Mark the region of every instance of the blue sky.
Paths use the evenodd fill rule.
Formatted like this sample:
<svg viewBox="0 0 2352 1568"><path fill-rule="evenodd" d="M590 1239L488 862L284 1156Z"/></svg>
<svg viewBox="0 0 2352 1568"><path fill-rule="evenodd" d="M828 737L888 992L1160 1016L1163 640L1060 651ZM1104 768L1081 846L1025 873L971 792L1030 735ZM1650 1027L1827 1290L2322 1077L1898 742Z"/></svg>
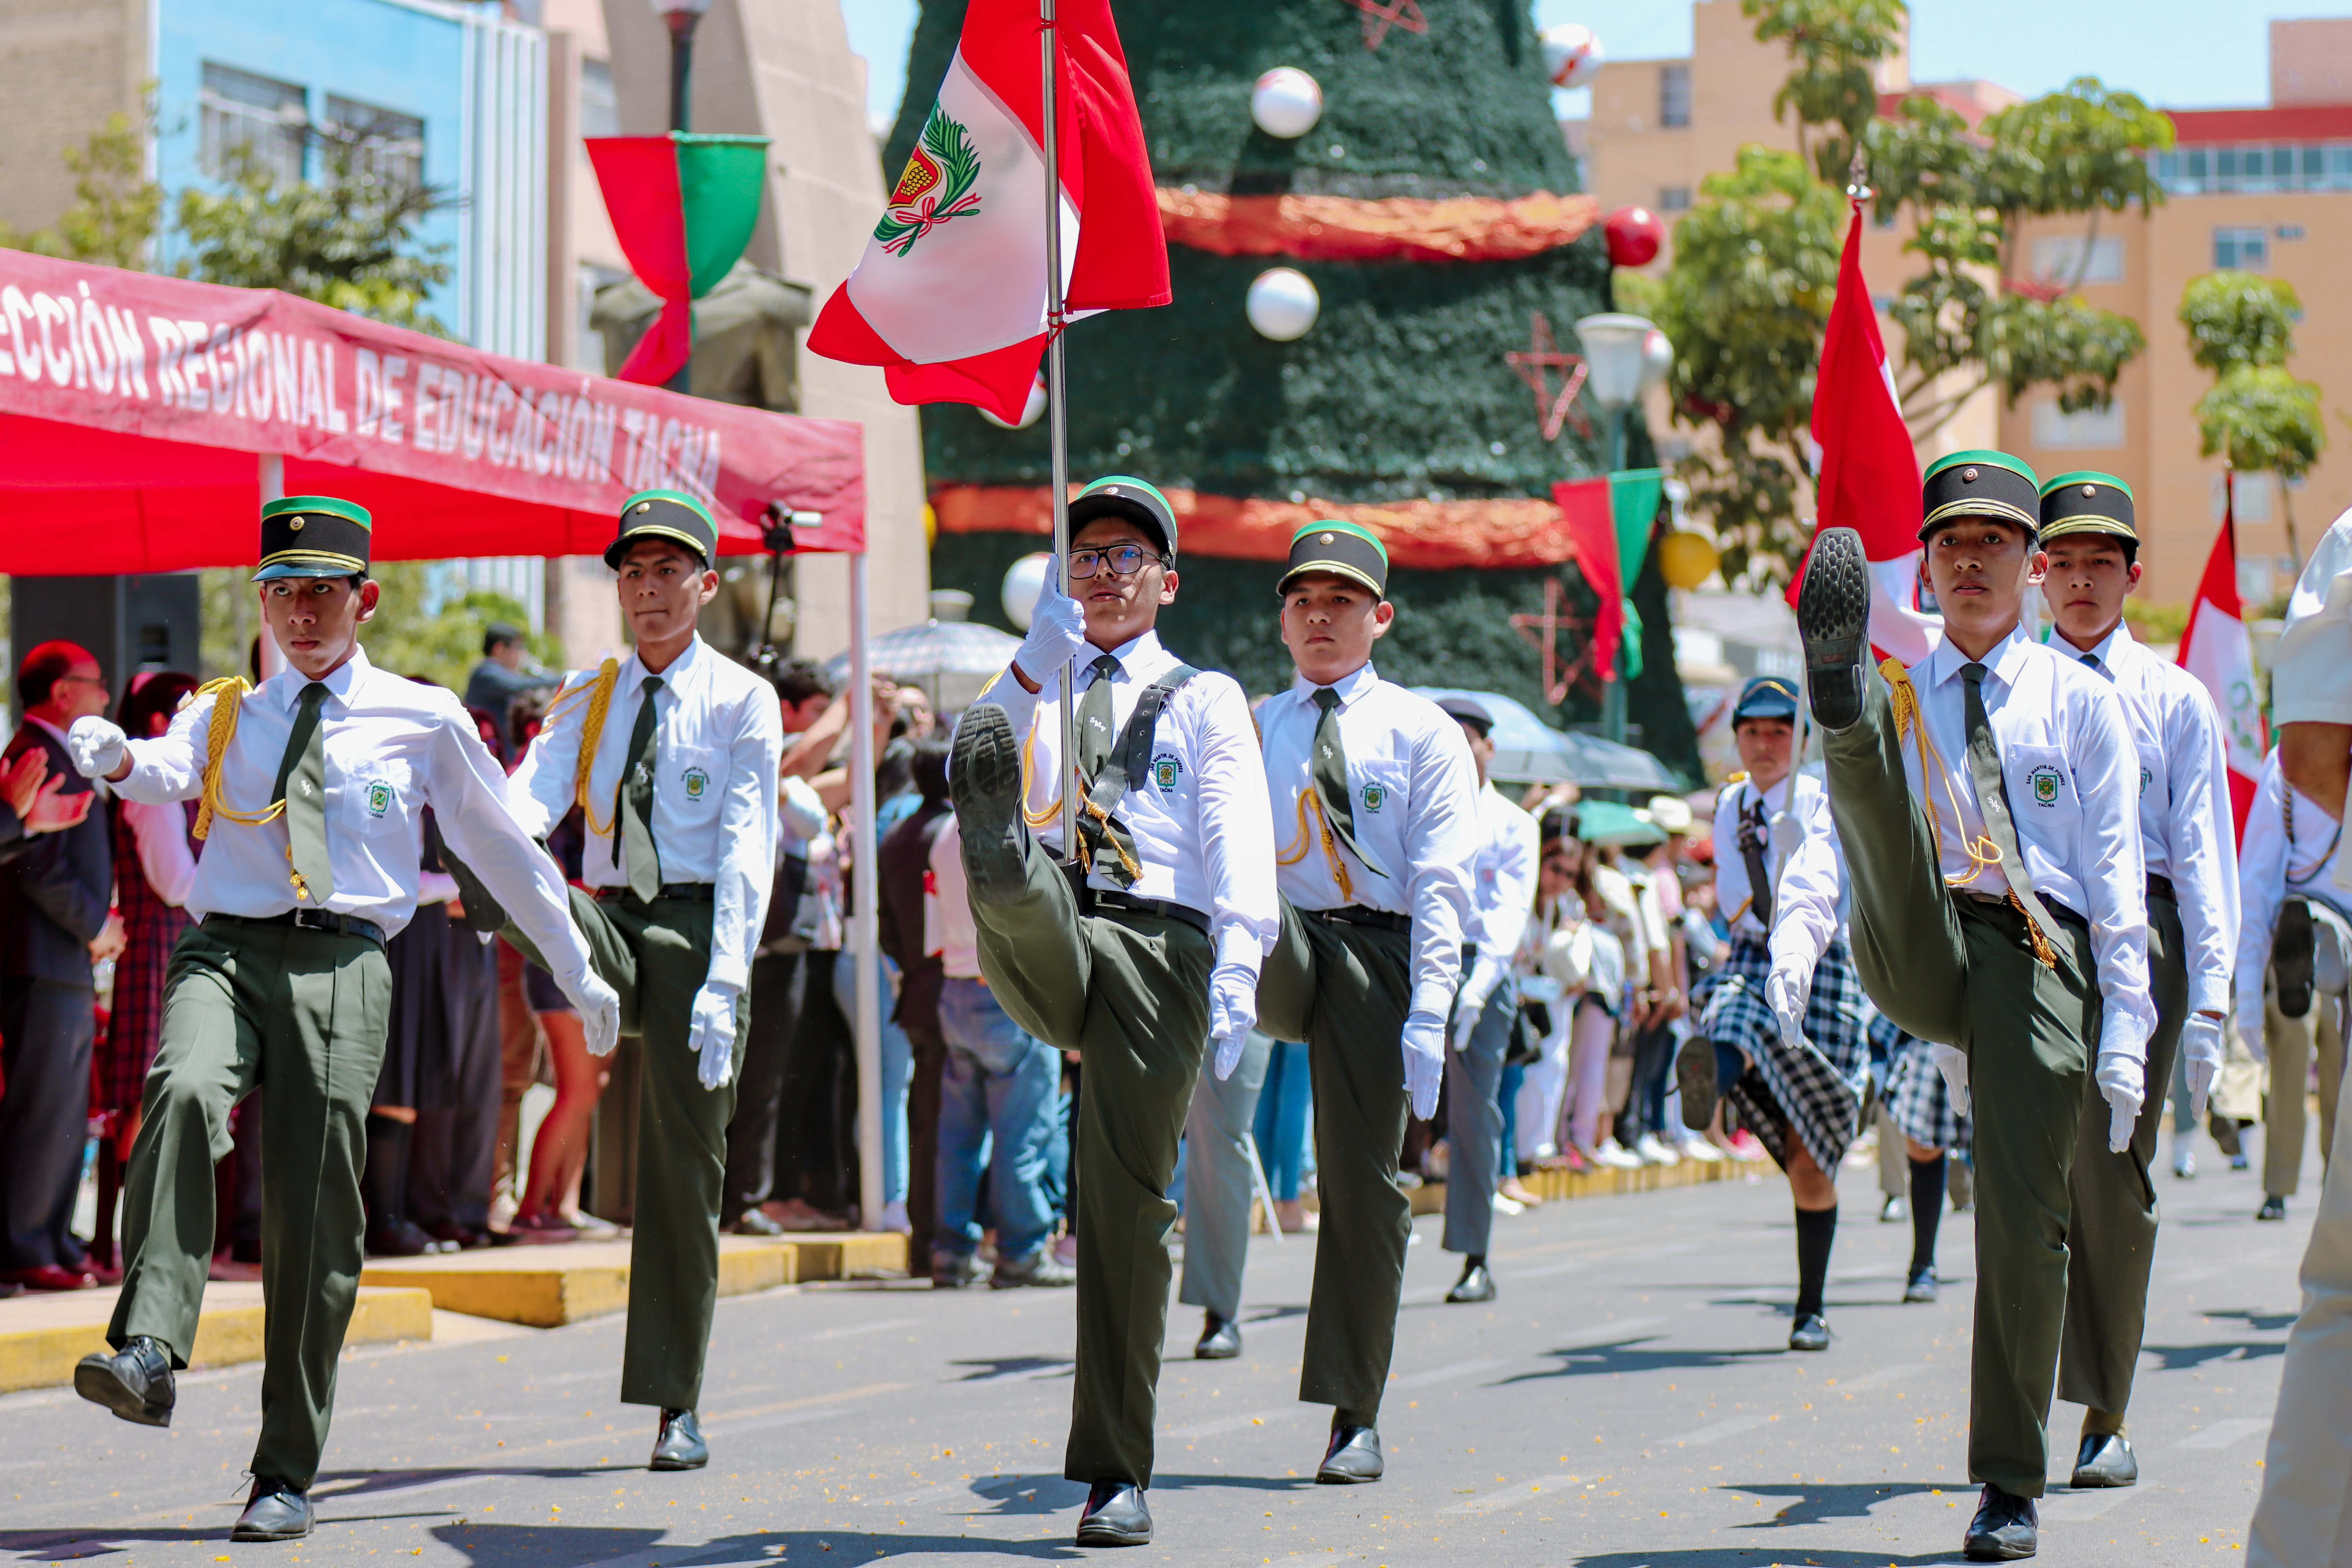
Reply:
<svg viewBox="0 0 2352 1568"><path fill-rule="evenodd" d="M2031 95L2050 89L2082 73L2137 90L2158 107L2189 108L2259 105L2268 99L2267 21L2273 17L2352 15L2352 0L2239 0L2219 6L2207 0L1912 0L1914 73L1917 80L1986 78ZM1689 0L1617 0L1604 8L1589 0L1536 0L1539 22L1595 21L1608 53L1621 58L1671 57L1689 50L1691 32ZM919 0L842 0L852 46L871 62L869 112L887 119L894 115L904 88L905 54Z"/></svg>

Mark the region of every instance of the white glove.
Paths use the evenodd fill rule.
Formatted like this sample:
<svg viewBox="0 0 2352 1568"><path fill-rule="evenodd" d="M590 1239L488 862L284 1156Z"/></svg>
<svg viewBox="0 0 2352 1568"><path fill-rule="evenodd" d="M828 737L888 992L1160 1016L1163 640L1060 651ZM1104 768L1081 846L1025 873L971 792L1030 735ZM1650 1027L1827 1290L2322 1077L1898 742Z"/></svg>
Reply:
<svg viewBox="0 0 2352 1568"><path fill-rule="evenodd" d="M1966 1054L1954 1046L1935 1044L1931 1047L1936 1066L1945 1079L1953 1111L1958 1117L1969 1116L1969 1059Z"/></svg>
<svg viewBox="0 0 2352 1568"><path fill-rule="evenodd" d="M1791 962L1776 963L1765 978L1764 996L1775 1017L1783 1042L1793 1049L1803 1045L1802 1026L1809 1004L1811 979L1811 967Z"/></svg>
<svg viewBox="0 0 2352 1568"><path fill-rule="evenodd" d="M715 1090L726 1085L731 1074L736 1031L735 1005L740 991L732 985L707 981L697 993L691 1011L689 1046L698 1053L698 1077L704 1089Z"/></svg>
<svg viewBox="0 0 2352 1568"><path fill-rule="evenodd" d="M100 716L88 715L76 720L67 735L68 751L78 771L88 779L106 778L121 766L126 753L127 736L120 727Z"/></svg>
<svg viewBox="0 0 2352 1568"><path fill-rule="evenodd" d="M574 994L570 997L581 1016L586 1049L593 1056L600 1058L610 1055L616 1047L620 1033L620 1003L616 990L592 970L585 973Z"/></svg>
<svg viewBox="0 0 2352 1568"><path fill-rule="evenodd" d="M1404 1080L1414 1116L1425 1121L1435 1114L1442 1083L1445 1041L1444 1020L1437 1014L1415 1011L1409 1016L1403 1027L1401 1043L1403 1057Z"/></svg>
<svg viewBox="0 0 2352 1568"><path fill-rule="evenodd" d="M1502 962L1482 953L1475 962L1457 996L1452 1040L1452 1047L1457 1051L1466 1050L1477 1024L1493 995L1503 981L1506 972Z"/></svg>
<svg viewBox="0 0 2352 1568"><path fill-rule="evenodd" d="M2094 1078L2111 1110L2111 1124L2108 1146L2111 1152L2121 1153L2129 1147L2138 1114L2144 1102L2145 1063L2117 1053L2102 1053Z"/></svg>
<svg viewBox="0 0 2352 1568"><path fill-rule="evenodd" d="M2226 1048L2221 1018L2194 1012L2184 1022L2181 1039L2192 1103L2192 1117L2200 1121L2205 1118L2209 1093L2226 1059Z"/></svg>
<svg viewBox="0 0 2352 1568"><path fill-rule="evenodd" d="M1214 1074L1219 1081L1228 1079L1242 1058L1250 1033L1256 1022L1256 977L1244 963L1230 963L1216 964L1209 980L1210 1037L1215 1047Z"/></svg>
<svg viewBox="0 0 2352 1568"><path fill-rule="evenodd" d="M1060 563L1049 563L1027 633L1015 655L1014 663L1029 679L1042 685L1062 672L1076 658L1087 644L1083 607L1062 589Z"/></svg>

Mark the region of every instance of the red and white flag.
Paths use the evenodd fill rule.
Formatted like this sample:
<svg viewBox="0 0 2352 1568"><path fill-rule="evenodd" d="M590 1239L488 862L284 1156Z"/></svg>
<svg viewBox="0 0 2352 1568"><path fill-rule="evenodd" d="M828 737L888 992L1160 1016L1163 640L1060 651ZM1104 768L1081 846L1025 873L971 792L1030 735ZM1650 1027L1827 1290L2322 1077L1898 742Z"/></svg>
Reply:
<svg viewBox="0 0 2352 1568"><path fill-rule="evenodd" d="M970 0L959 42L932 110L857 267L828 300L806 340L811 352L843 362L886 366L889 395L898 403L971 402L1013 424L1020 421L1054 323L1049 320L1040 25L1036 0ZM1066 320L1103 310L1163 305L1172 299L1165 243L1146 144L1108 0L1061 0L1057 9L1060 218Z"/></svg>
<svg viewBox="0 0 2352 1568"><path fill-rule="evenodd" d="M1941 636L1941 616L1918 608L1919 528L1922 492L1919 468L1858 257L1864 215L1856 200L1843 252L1837 289L1824 335L1811 420L1811 436L1818 448L1817 528L1853 528L1862 537L1873 583L1868 635L1876 651L1911 665L1926 658Z"/></svg>
<svg viewBox="0 0 2352 1568"><path fill-rule="evenodd" d="M2266 721L2260 704L2250 638L2239 596L2234 536L2234 494L2225 505L2225 517L2200 580L2179 650L2178 662L2208 689L2221 723L2235 832L2241 841L2269 746Z"/></svg>

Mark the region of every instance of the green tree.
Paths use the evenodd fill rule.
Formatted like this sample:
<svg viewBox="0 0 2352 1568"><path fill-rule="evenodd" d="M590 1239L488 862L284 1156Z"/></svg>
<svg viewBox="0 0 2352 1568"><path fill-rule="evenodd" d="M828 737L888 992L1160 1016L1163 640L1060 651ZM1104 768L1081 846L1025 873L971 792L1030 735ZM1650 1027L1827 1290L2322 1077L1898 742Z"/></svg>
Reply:
<svg viewBox="0 0 2352 1568"><path fill-rule="evenodd" d="M79 148L68 147L62 154L67 166L76 176L75 199L52 227L24 232L0 223L0 248L13 248L70 260L92 262L131 269L144 269L163 217L163 192L147 174L145 151L152 126L152 114L136 119L118 111Z"/></svg>
<svg viewBox="0 0 2352 1568"><path fill-rule="evenodd" d="M2191 279L2185 289L2178 317L2187 330L2195 363L2218 377L2244 366L2283 366L2293 349L2294 329L2304 314L2299 297L2291 284L2240 270L2221 269Z"/></svg>
<svg viewBox="0 0 2352 1568"><path fill-rule="evenodd" d="M2302 317L2301 301L2291 285L2241 271L2219 270L2189 280L2178 312L2197 363L2216 375L2215 384L2196 405L2203 456L2222 455L2234 473L2269 472L2279 479L2289 551L2300 563L2301 553L2288 486L2306 475L2327 444L2317 384L2294 378L2284 363L2294 351L2294 326Z"/></svg>
<svg viewBox="0 0 2352 1568"><path fill-rule="evenodd" d="M1896 53L1900 30L1908 13L1904 0L1742 0L1743 15L1758 20L1755 36L1762 42L1783 42L1792 64L1791 73L1774 98L1775 118L1785 119L1794 112L1800 153L1809 157L1824 183L1843 184L1858 143L1877 110L1878 89L1873 67Z"/></svg>
<svg viewBox="0 0 2352 1568"><path fill-rule="evenodd" d="M478 589L436 603L433 563L415 562L379 563L373 574L383 587L377 615L362 629L362 642L376 667L403 676L422 677L462 693L469 672L481 658L483 633L495 622L527 628L530 617L522 604L505 595ZM526 634L532 652L551 667L562 667L565 658L560 640L543 634Z"/></svg>

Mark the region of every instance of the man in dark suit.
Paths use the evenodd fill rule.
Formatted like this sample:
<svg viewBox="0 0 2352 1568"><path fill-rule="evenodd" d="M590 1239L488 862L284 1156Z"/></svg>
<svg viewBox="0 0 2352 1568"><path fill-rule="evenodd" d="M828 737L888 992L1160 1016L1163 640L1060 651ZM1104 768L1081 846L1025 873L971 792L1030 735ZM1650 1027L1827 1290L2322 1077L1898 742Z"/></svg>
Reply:
<svg viewBox="0 0 2352 1568"><path fill-rule="evenodd" d="M952 811L948 793L946 741L929 738L913 742L912 779L922 805L891 829L877 847L879 944L901 973L894 1019L908 1034L913 1056L908 1103L909 1167L907 1205L911 1237L909 1271L919 1271L935 1227L937 1210L936 1173L943 1072L947 1051L938 1013L944 971L939 955L926 951L925 896L932 845Z"/></svg>
<svg viewBox="0 0 2352 1568"><path fill-rule="evenodd" d="M45 837L0 868L0 1058L8 1088L0 1101L0 1279L33 1289L80 1289L95 1283L69 1226L82 1161L94 1037L93 945L121 947L120 927L110 917L113 860L107 816L91 811L75 826ZM19 669L16 687L26 719L6 747L5 762L15 765L28 752L40 752L68 795L88 794L64 747L65 731L79 718L105 711L109 695L97 659L79 646L55 640L30 650Z"/></svg>

